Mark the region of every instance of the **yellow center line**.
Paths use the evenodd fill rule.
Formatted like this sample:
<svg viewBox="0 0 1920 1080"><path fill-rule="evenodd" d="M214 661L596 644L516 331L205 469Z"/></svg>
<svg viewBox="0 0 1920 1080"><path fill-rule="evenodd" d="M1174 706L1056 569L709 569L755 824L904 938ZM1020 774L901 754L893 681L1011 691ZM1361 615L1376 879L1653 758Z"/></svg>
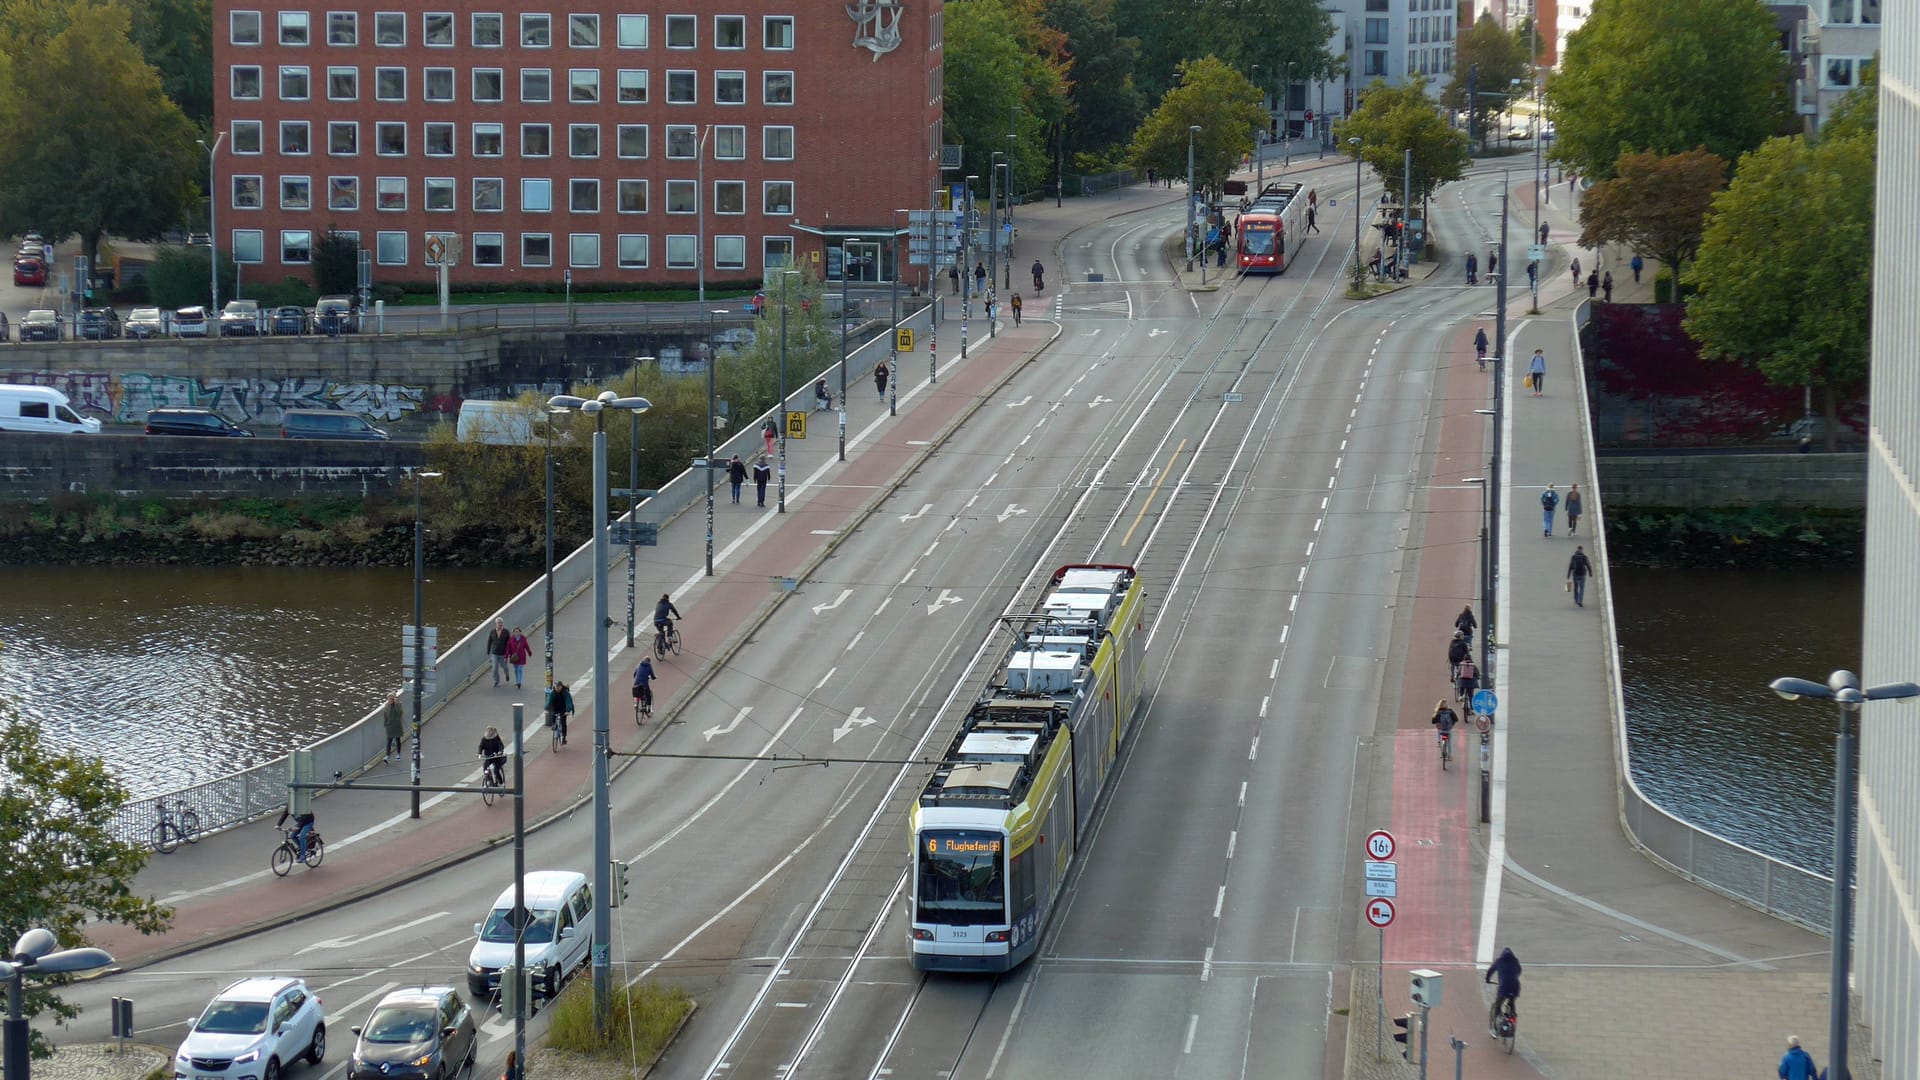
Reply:
<svg viewBox="0 0 1920 1080"><path fill-rule="evenodd" d="M1135 518L1122 538L1121 544L1123 548L1129 545L1131 537L1152 504L1160 489L1170 474L1188 440L1183 439L1172 453L1167 463Z"/></svg>

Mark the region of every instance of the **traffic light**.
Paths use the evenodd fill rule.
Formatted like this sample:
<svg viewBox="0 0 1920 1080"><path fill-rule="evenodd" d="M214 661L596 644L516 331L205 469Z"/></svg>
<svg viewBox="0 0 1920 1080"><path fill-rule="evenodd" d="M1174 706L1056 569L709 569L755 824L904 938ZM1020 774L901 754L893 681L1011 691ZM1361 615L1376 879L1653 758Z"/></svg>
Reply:
<svg viewBox="0 0 1920 1080"><path fill-rule="evenodd" d="M1429 1009L1440 1007L1442 997L1443 975L1439 972L1427 969L1418 969L1410 973L1411 992L1410 996L1414 1005Z"/></svg>
<svg viewBox="0 0 1920 1080"><path fill-rule="evenodd" d="M508 1018L530 1014L530 983L524 970L510 965L500 971L499 991L500 995L500 1012Z"/></svg>
<svg viewBox="0 0 1920 1080"><path fill-rule="evenodd" d="M1400 1044L1401 1057L1408 1062L1416 1062L1415 1049L1417 1044L1414 1037L1416 1033L1416 1014L1410 1013L1391 1019L1396 1030L1392 1040Z"/></svg>
<svg viewBox="0 0 1920 1080"><path fill-rule="evenodd" d="M612 887L608 907L619 908L629 895L628 882L629 864L618 860L611 860L611 871Z"/></svg>

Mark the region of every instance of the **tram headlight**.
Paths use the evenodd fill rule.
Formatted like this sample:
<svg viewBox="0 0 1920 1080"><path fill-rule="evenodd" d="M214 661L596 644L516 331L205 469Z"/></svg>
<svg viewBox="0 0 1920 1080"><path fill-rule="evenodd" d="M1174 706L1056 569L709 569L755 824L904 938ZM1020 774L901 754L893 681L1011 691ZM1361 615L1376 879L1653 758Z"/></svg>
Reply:
<svg viewBox="0 0 1920 1080"><path fill-rule="evenodd" d="M931 941L934 937L933 930L916 927L911 930L911 936L912 940L923 941Z"/></svg>
<svg viewBox="0 0 1920 1080"><path fill-rule="evenodd" d="M1009 941L1011 936L1011 930L997 930L987 932L984 940L991 943L1005 943Z"/></svg>

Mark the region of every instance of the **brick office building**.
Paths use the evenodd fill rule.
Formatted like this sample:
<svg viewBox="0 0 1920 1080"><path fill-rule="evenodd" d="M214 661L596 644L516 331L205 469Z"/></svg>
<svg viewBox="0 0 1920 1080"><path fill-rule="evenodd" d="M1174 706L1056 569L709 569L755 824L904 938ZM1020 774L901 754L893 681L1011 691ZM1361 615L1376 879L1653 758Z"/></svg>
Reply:
<svg viewBox="0 0 1920 1080"><path fill-rule="evenodd" d="M728 0L720 5L576 0L454 4L433 0L218 1L215 9L217 237L254 280L305 276L314 242L330 228L353 234L373 256L375 282L430 281L429 239L457 236L460 256L452 281L557 283L570 268L575 283L632 282L755 281L792 261L806 261L835 278L845 243L859 277L885 275L893 258L877 239L894 228L895 208L925 207L939 178L942 65L942 0Z"/></svg>

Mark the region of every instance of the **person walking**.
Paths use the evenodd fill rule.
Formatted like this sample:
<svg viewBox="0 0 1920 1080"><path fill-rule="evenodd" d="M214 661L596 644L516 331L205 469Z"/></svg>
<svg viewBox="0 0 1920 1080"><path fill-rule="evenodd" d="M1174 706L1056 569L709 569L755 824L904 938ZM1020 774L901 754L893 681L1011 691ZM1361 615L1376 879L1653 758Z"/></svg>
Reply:
<svg viewBox="0 0 1920 1080"><path fill-rule="evenodd" d="M975 293L984 293L986 284L986 269L984 265L984 261L977 261L974 271L975 285Z"/></svg>
<svg viewBox="0 0 1920 1080"><path fill-rule="evenodd" d="M1592 563L1584 551L1583 546L1577 545L1575 553L1570 557L1567 573L1568 585L1577 606L1583 607L1584 594L1587 578L1595 573Z"/></svg>
<svg viewBox="0 0 1920 1080"><path fill-rule="evenodd" d="M1613 279L1610 270L1603 275L1601 282L1601 290L1604 301L1611 303L1611 293L1613 290Z"/></svg>
<svg viewBox="0 0 1920 1080"><path fill-rule="evenodd" d="M1146 171L1147 180L1150 188L1156 186L1156 169L1152 167L1148 167Z"/></svg>
<svg viewBox="0 0 1920 1080"><path fill-rule="evenodd" d="M1569 490L1564 499L1565 511L1568 522L1570 536L1575 534L1578 520L1582 513L1583 501L1577 483L1571 485Z"/></svg>
<svg viewBox="0 0 1920 1080"><path fill-rule="evenodd" d="M1016 292L1011 296L1010 305L1014 322L1016 327L1022 324L1023 301L1020 293Z"/></svg>
<svg viewBox="0 0 1920 1080"><path fill-rule="evenodd" d="M1571 261L1571 273L1574 287L1578 288L1581 282L1581 266L1577 257Z"/></svg>
<svg viewBox="0 0 1920 1080"><path fill-rule="evenodd" d="M1320 231L1317 227L1317 208L1310 203L1308 207L1306 216L1307 232L1312 233L1316 233Z"/></svg>
<svg viewBox="0 0 1920 1080"><path fill-rule="evenodd" d="M1477 284L1478 264L1477 256L1469 251L1465 258L1465 280L1468 285Z"/></svg>
<svg viewBox="0 0 1920 1080"><path fill-rule="evenodd" d="M1590 270L1586 280L1586 284L1589 292L1590 299L1596 298L1599 290L1599 278L1597 270Z"/></svg>
<svg viewBox="0 0 1920 1080"><path fill-rule="evenodd" d="M1803 1048L1798 1035L1789 1035L1787 1041L1787 1049L1780 1062L1778 1069L1778 1077L1782 1080L1816 1080L1815 1064L1810 1054Z"/></svg>
<svg viewBox="0 0 1920 1080"><path fill-rule="evenodd" d="M522 689L524 668L531 655L531 645L521 628L515 627L508 642L507 659L513 668L514 686Z"/></svg>
<svg viewBox="0 0 1920 1080"><path fill-rule="evenodd" d="M1550 538L1553 530L1555 513L1559 502L1559 495L1554 485L1550 483L1541 494L1539 500L1543 513L1543 537Z"/></svg>
<svg viewBox="0 0 1920 1080"><path fill-rule="evenodd" d="M1536 348L1529 362L1529 377L1532 383L1533 397L1543 397L1543 390L1544 376L1546 372L1546 366L1542 349Z"/></svg>
<svg viewBox="0 0 1920 1080"><path fill-rule="evenodd" d="M1539 231L1539 242L1543 245L1548 242L1549 232L1549 224L1542 221Z"/></svg>
<svg viewBox="0 0 1920 1080"><path fill-rule="evenodd" d="M779 431L778 422L770 417L765 423L762 430L765 446L765 453L770 456L774 454Z"/></svg>
<svg viewBox="0 0 1920 1080"><path fill-rule="evenodd" d="M1528 261L1527 268L1527 272L1530 288L1537 288L1539 264L1537 260Z"/></svg>
<svg viewBox="0 0 1920 1080"><path fill-rule="evenodd" d="M567 721L574 709L574 701L567 685L564 681L556 680L554 686L547 691L545 706L548 727L557 729L560 744L564 746L567 742Z"/></svg>
<svg viewBox="0 0 1920 1080"><path fill-rule="evenodd" d="M502 678L508 675L508 662L506 658L507 646L511 636L502 619L496 619L496 623L487 640L487 651L492 663L493 684L496 688L501 685Z"/></svg>
<svg viewBox="0 0 1920 1080"><path fill-rule="evenodd" d="M887 362L883 360L875 364L873 375L877 393L881 401L885 401L889 371Z"/></svg>
<svg viewBox="0 0 1920 1080"><path fill-rule="evenodd" d="M1499 261L1497 253L1490 252L1487 261L1487 272L1490 279L1497 274Z"/></svg>
<svg viewBox="0 0 1920 1080"><path fill-rule="evenodd" d="M1641 274L1644 264L1640 255L1636 253L1631 258L1629 264L1631 270L1633 274L1634 281L1637 285L1641 280Z"/></svg>
<svg viewBox="0 0 1920 1080"><path fill-rule="evenodd" d="M728 477L731 489L731 499L733 504L739 504L742 486L746 479L747 471L741 458L736 454L731 457L728 467Z"/></svg>
<svg viewBox="0 0 1920 1080"><path fill-rule="evenodd" d="M772 473L767 459L764 457L757 462L752 471L752 477L756 487L756 505L764 508L767 486Z"/></svg>
<svg viewBox="0 0 1920 1080"><path fill-rule="evenodd" d="M957 260L949 265L948 275L950 280L952 294L957 295L961 292L960 273Z"/></svg>
<svg viewBox="0 0 1920 1080"><path fill-rule="evenodd" d="M399 700L399 691L392 691L383 710L383 720L386 741L383 762L389 763L396 757L401 756L404 736L404 721L402 709Z"/></svg>

